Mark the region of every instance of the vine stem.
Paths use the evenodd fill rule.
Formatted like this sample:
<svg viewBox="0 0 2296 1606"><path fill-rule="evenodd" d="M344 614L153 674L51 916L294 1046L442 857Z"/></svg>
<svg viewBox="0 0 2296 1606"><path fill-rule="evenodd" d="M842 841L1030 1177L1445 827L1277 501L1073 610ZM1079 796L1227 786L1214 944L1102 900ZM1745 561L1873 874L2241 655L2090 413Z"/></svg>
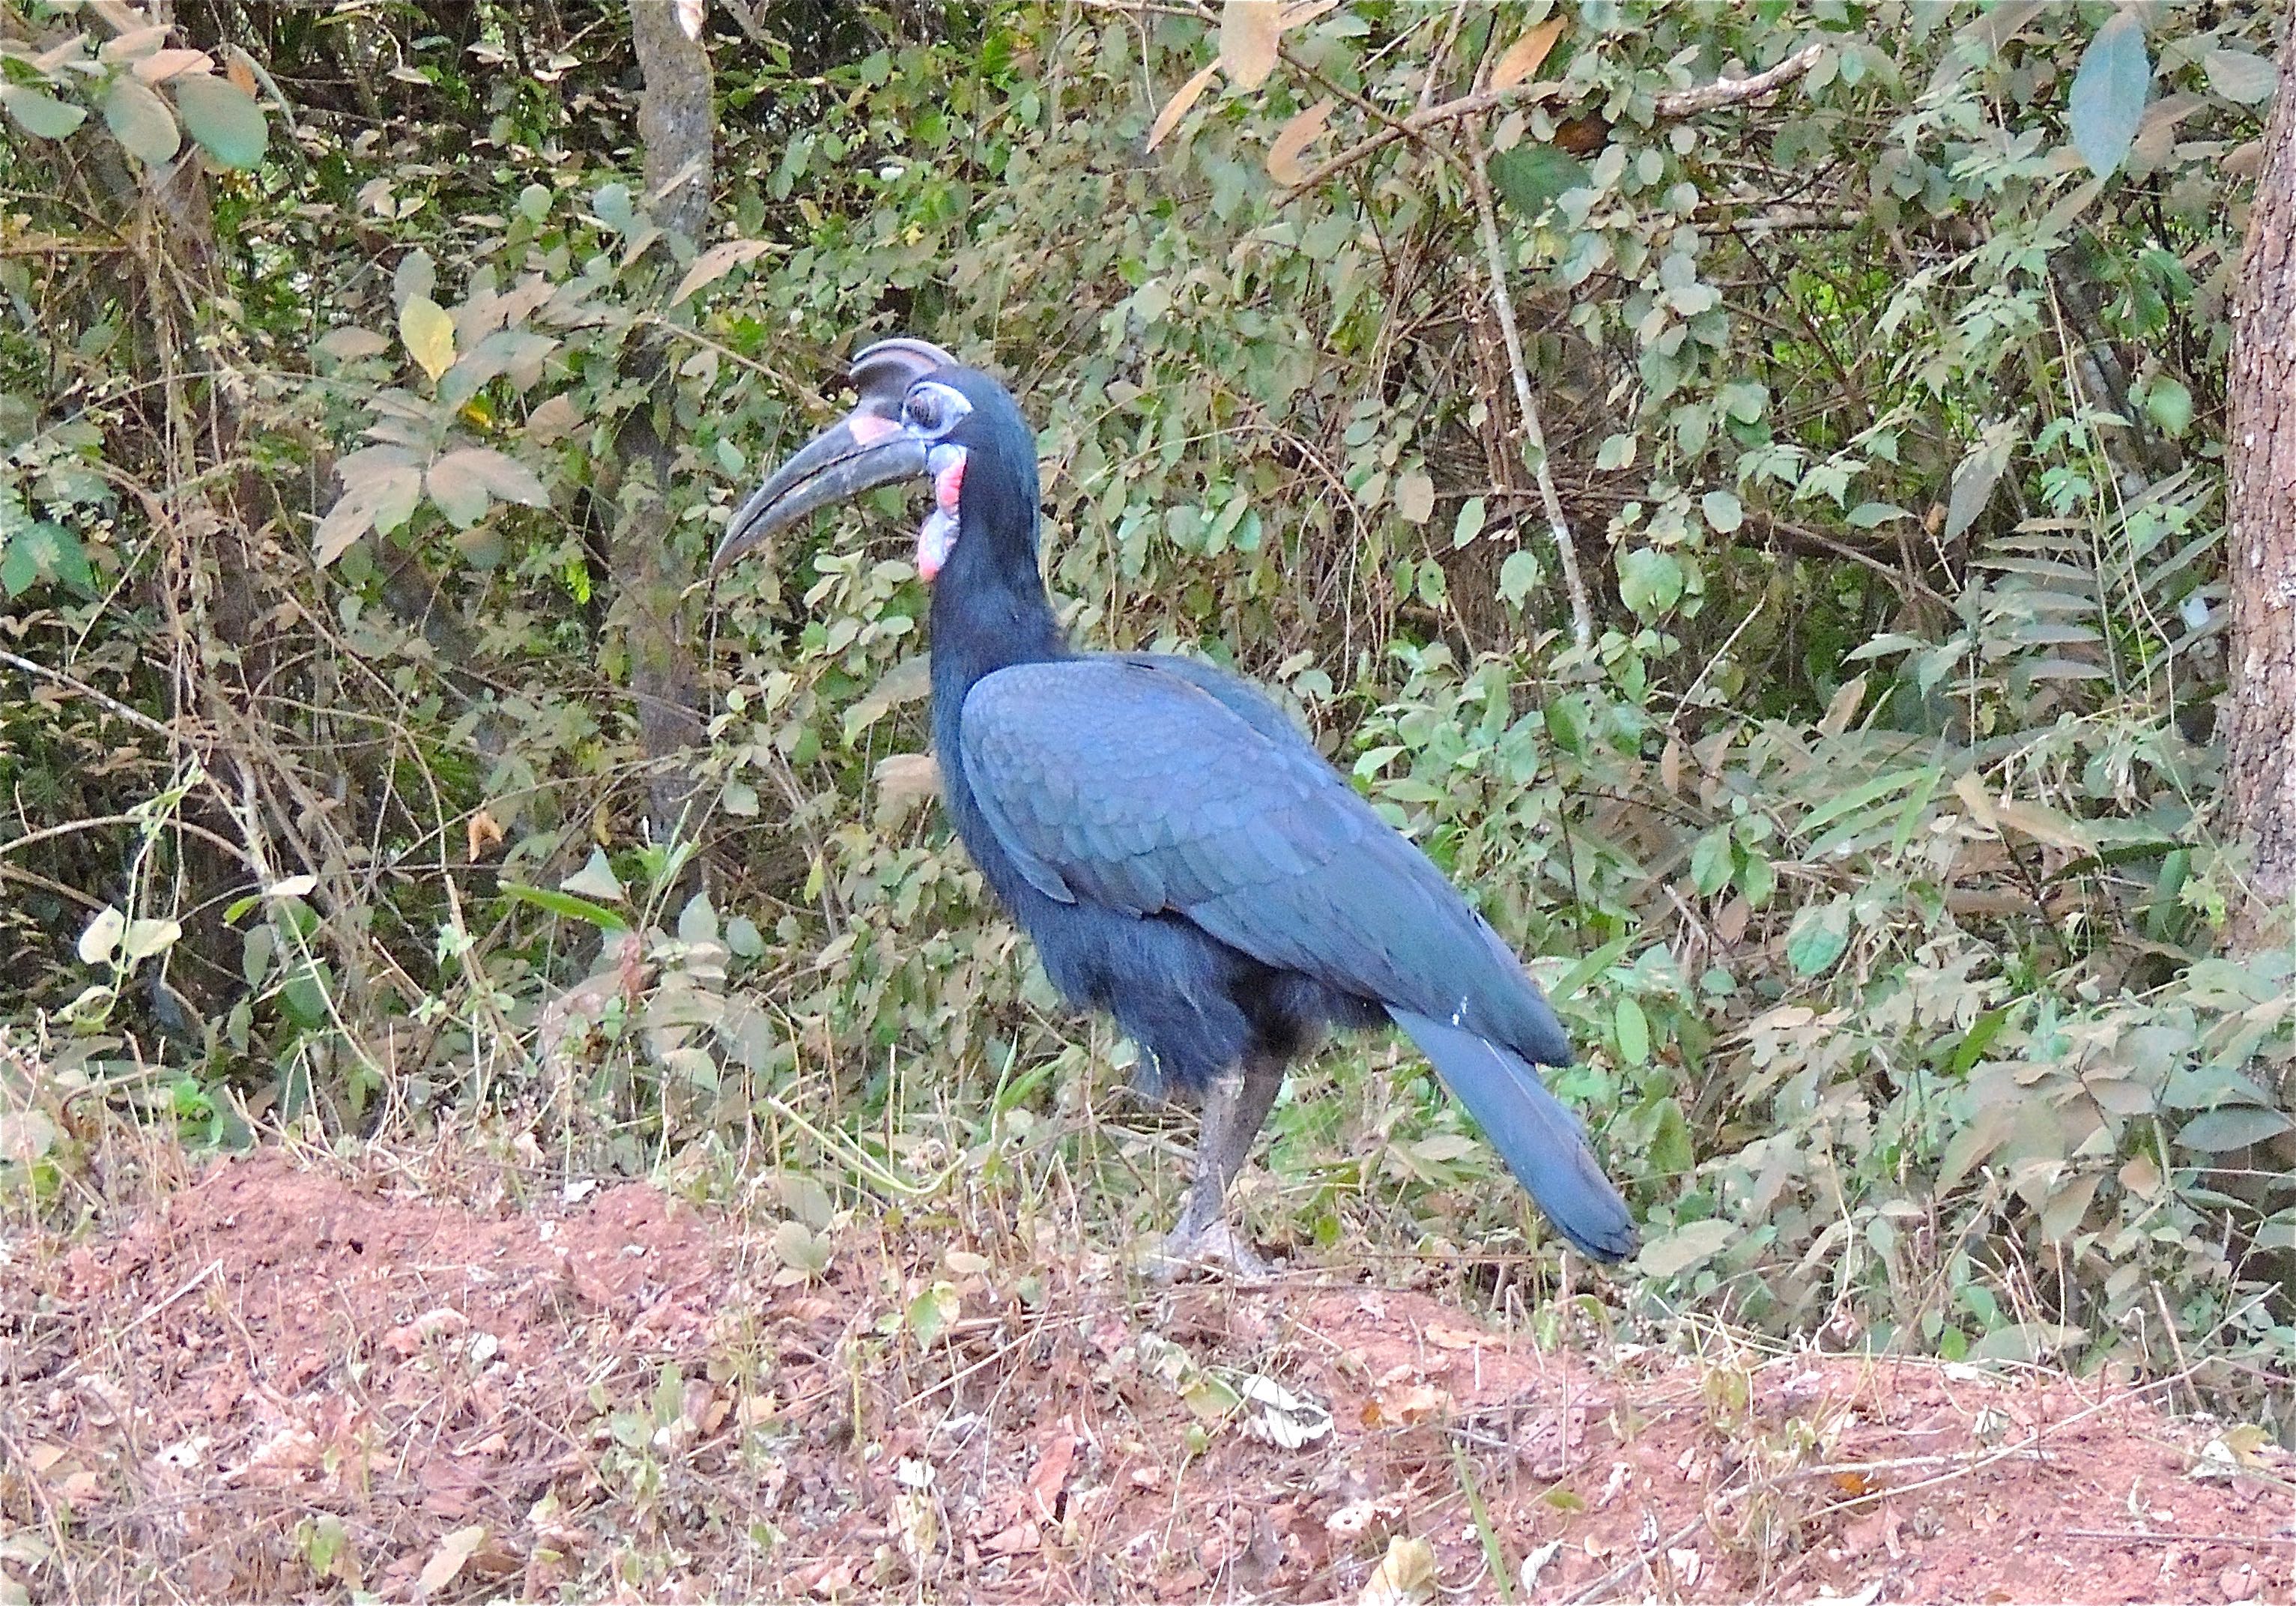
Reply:
<svg viewBox="0 0 2296 1606"><path fill-rule="evenodd" d="M1491 291L1523 429L1532 449L1534 471L1570 606L1574 644L1582 653L1592 647L1593 620L1589 598L1578 565L1565 512L1553 476L1542 423L1529 380L1522 344L1506 279L1506 266L1485 157L1482 119L1479 117L1469 121L1470 176Z"/></svg>

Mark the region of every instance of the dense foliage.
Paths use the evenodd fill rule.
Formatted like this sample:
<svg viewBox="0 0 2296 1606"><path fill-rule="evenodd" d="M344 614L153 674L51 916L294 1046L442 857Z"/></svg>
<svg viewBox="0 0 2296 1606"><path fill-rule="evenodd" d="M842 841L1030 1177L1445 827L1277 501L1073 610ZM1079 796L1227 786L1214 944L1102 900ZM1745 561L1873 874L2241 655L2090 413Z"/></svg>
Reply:
<svg viewBox="0 0 2296 1606"><path fill-rule="evenodd" d="M920 332L1007 375L1042 428L1051 579L1081 637L1229 658L1283 689L1336 758L1532 954L1586 1056L1556 1082L1587 1110L1652 1240L1630 1299L1945 1353L2291 1359L2291 955L2216 955L2240 867L2215 814L2226 314L2272 71L2271 19L2233 8L1939 4L1231 5L729 6L707 17L719 120L709 237L665 233L638 171L638 67L619 7L310 8L214 0L159 30L128 7L4 6L0 382L1 972L25 1068L3 1082L14 1179L63 1189L86 1089L237 1143L251 1120L333 1133L452 1119L626 1168L758 1144L898 1200L958 1162L995 1184L1017 1143L1133 1165L1139 1114L1102 1129L1128 1051L1062 1016L928 803L918 584L890 496L675 602L668 647L617 579L616 547L653 527L686 578L758 473L825 418L856 332ZM1364 1226L1511 1278L1529 1215L1416 1062L1379 1043L1330 1053L1280 1107L1262 1234L1329 1245ZM632 662L674 648L706 733L669 757L642 742ZM1490 251L1498 250L1545 447L1528 446ZM1551 488L1587 594L1583 643L1547 510ZM1702 86L1784 65L1774 93L1700 100Z"/></svg>

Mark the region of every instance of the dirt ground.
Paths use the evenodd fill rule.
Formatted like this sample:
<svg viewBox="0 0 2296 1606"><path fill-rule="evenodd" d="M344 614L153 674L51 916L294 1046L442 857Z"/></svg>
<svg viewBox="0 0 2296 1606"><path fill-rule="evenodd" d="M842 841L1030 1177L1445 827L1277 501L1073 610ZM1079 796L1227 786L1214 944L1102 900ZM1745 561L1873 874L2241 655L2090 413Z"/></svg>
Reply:
<svg viewBox="0 0 2296 1606"><path fill-rule="evenodd" d="M1584 1321L1549 1351L1425 1297L1322 1273L1255 1289L1211 1282L1162 1289L1074 1246L972 1245L933 1234L931 1222L835 1221L804 1187L755 1220L697 1210L641 1184L527 1196L504 1174L448 1192L405 1174L269 1151L217 1166L111 1235L70 1241L24 1229L0 1239L0 1602L148 1599L813 1598L1586 1602L1612 1598L2291 1602L2296 1488L2280 1452L2251 1431L2170 1416L2170 1390L2015 1371L1758 1350L1716 1333L1666 1349L1618 1346Z"/></svg>

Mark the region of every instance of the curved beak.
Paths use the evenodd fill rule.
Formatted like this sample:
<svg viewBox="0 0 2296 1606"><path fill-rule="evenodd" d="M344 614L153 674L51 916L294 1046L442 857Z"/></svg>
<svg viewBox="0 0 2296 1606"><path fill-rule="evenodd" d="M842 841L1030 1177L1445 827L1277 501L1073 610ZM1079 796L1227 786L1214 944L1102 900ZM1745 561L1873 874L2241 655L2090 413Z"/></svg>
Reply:
<svg viewBox="0 0 2296 1606"><path fill-rule="evenodd" d="M733 515L709 567L712 579L768 537L823 507L843 502L883 484L926 477L928 444L878 408L882 405L872 398L810 442L758 488Z"/></svg>

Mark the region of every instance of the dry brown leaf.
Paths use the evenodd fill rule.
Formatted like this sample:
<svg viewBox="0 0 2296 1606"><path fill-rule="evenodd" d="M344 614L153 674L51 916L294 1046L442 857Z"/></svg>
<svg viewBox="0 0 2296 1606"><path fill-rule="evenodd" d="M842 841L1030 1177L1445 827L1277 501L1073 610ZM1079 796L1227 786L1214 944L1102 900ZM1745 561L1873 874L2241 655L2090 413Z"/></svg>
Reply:
<svg viewBox="0 0 2296 1606"><path fill-rule="evenodd" d="M1219 63L1216 61L1198 71L1175 93L1157 116L1147 137L1145 149L1152 152L1187 113L1219 70Z"/></svg>
<svg viewBox="0 0 2296 1606"><path fill-rule="evenodd" d="M480 860L488 848L502 844L505 839L504 830L488 810L482 808L472 815L466 823L466 845L468 860L474 862Z"/></svg>
<svg viewBox="0 0 2296 1606"><path fill-rule="evenodd" d="M225 70L227 80L252 98L258 93L258 83L254 73L244 57L243 53L234 50L227 61Z"/></svg>
<svg viewBox="0 0 2296 1606"><path fill-rule="evenodd" d="M1452 1403L1450 1393L1435 1385L1422 1381L1401 1383L1382 1389L1364 1406L1362 1417L1365 1427L1390 1427L1415 1425L1448 1415Z"/></svg>
<svg viewBox="0 0 2296 1606"><path fill-rule="evenodd" d="M484 1524L473 1524L455 1530L447 1535L416 1578L414 1593L418 1600L427 1599L450 1585L488 1536Z"/></svg>
<svg viewBox="0 0 2296 1606"><path fill-rule="evenodd" d="M1398 1535L1390 1538L1388 1551L1358 1596L1358 1606L1411 1606L1432 1597L1436 1583L1436 1561L1431 1546L1423 1539Z"/></svg>
<svg viewBox="0 0 2296 1606"><path fill-rule="evenodd" d="M1494 67L1489 82L1494 90L1505 90L1528 80L1543 62L1565 27L1565 19L1559 16L1534 27L1509 46Z"/></svg>
<svg viewBox="0 0 2296 1606"><path fill-rule="evenodd" d="M1327 96L1288 120L1273 142L1267 159L1267 172L1278 184L1296 185L1307 176L1300 157L1320 135L1336 102Z"/></svg>
<svg viewBox="0 0 2296 1606"><path fill-rule="evenodd" d="M1248 91L1259 88L1271 74L1275 64L1284 20L1279 0L1226 0L1219 33L1218 61L1236 87Z"/></svg>
<svg viewBox="0 0 2296 1606"><path fill-rule="evenodd" d="M1047 1521L1057 1520L1059 1499L1072 1466L1078 1440L1072 1432L1055 1431L1043 1449L1026 1483L1030 1503L1037 1516Z"/></svg>

